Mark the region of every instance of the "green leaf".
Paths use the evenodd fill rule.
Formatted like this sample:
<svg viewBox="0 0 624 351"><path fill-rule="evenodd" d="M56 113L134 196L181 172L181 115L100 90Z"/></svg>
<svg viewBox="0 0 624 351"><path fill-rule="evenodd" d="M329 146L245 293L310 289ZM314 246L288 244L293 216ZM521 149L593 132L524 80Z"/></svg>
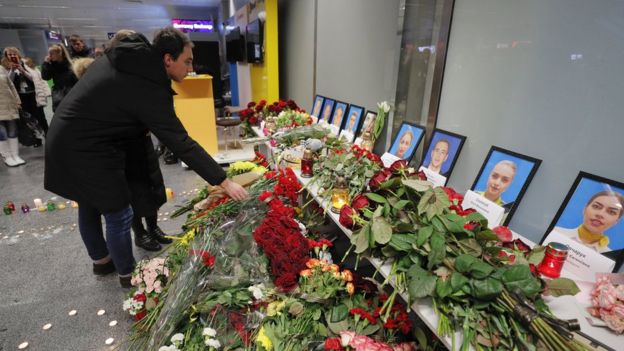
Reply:
<svg viewBox="0 0 624 351"><path fill-rule="evenodd" d="M389 258L397 256L400 253L395 248L390 245L386 245L382 247L381 248L381 254L385 257Z"/></svg>
<svg viewBox="0 0 624 351"><path fill-rule="evenodd" d="M366 193L366 197L375 202L385 204L387 201L383 196L373 193Z"/></svg>
<svg viewBox="0 0 624 351"><path fill-rule="evenodd" d="M368 225L366 225L366 226L356 233L353 234L350 241L355 247L355 248L354 252L358 254L362 253L367 250L369 246L369 242L367 232Z"/></svg>
<svg viewBox="0 0 624 351"><path fill-rule="evenodd" d="M472 266L477 260L474 256L466 254L463 254L458 256L455 260L455 269L460 273L469 273Z"/></svg>
<svg viewBox="0 0 624 351"><path fill-rule="evenodd" d="M466 239L458 241L460 247L464 249L464 251L470 255L477 257L480 257L482 253L482 246L475 239L471 238L467 239Z"/></svg>
<svg viewBox="0 0 624 351"><path fill-rule="evenodd" d="M526 297L532 297L540 291L541 287L540 281L532 275L529 267L525 265L514 265L506 269L502 276L502 280L506 287L511 291L520 290Z"/></svg>
<svg viewBox="0 0 624 351"><path fill-rule="evenodd" d="M341 304L334 307L331 312L331 317L330 321L334 323L336 323L346 319L349 315L349 311L348 307L344 304Z"/></svg>
<svg viewBox="0 0 624 351"><path fill-rule="evenodd" d="M476 234L476 239L479 241L484 241L486 242L491 241L495 242L499 240L498 236L492 231L490 229L486 229Z"/></svg>
<svg viewBox="0 0 624 351"><path fill-rule="evenodd" d="M496 298L503 290L503 284L498 280L490 277L484 280L474 279L470 281L472 288L473 293L476 298L483 300L492 300Z"/></svg>
<svg viewBox="0 0 624 351"><path fill-rule="evenodd" d="M545 255L545 247L543 246L536 246L534 247L533 247L527 258L528 262L532 264L537 265L542 262L543 259Z"/></svg>
<svg viewBox="0 0 624 351"><path fill-rule="evenodd" d="M383 212L385 217L390 217L391 213L391 208L389 204L387 203L386 202L383 206L384 210Z"/></svg>
<svg viewBox="0 0 624 351"><path fill-rule="evenodd" d="M432 188L432 183L431 183L427 181L411 179L406 179L402 180L403 185L404 185L416 191L417 192L423 192L428 190Z"/></svg>
<svg viewBox="0 0 624 351"><path fill-rule="evenodd" d="M401 198L405 193L405 189L404 187L400 187L400 189L399 187L395 193L397 197Z"/></svg>
<svg viewBox="0 0 624 351"><path fill-rule="evenodd" d="M429 237L432 235L433 231L433 227L429 226L419 229L416 242L417 247L421 247L424 243L428 241Z"/></svg>
<svg viewBox="0 0 624 351"><path fill-rule="evenodd" d="M376 324L370 324L361 330L358 330L357 334L360 335L364 335L366 336L371 335L377 332L380 328L380 324L378 323Z"/></svg>
<svg viewBox="0 0 624 351"><path fill-rule="evenodd" d="M433 293L435 288L437 277L426 271L418 266L413 266L408 273L410 278L410 282L408 287L408 291L410 296L410 300L431 296Z"/></svg>
<svg viewBox="0 0 624 351"><path fill-rule="evenodd" d="M394 234L391 238L389 244L390 246L399 251L407 252L411 251L412 243L414 240L415 234Z"/></svg>
<svg viewBox="0 0 624 351"><path fill-rule="evenodd" d="M418 343L418 348L424 350L428 350L427 346L428 344L427 340L428 340L424 332L421 328L417 328L415 332L415 336Z"/></svg>
<svg viewBox="0 0 624 351"><path fill-rule="evenodd" d="M470 281L466 278L463 274L457 272L453 272L450 279L451 289L452 287L453 292L457 291Z"/></svg>
<svg viewBox="0 0 624 351"><path fill-rule="evenodd" d="M430 242L431 250L428 256L428 262L427 266L430 271L434 267L442 262L446 256L446 242L444 236L438 232L432 234Z"/></svg>
<svg viewBox="0 0 624 351"><path fill-rule="evenodd" d="M478 212L474 212L464 217L467 223L468 222L476 222L480 223L482 227L487 227L487 220L483 215Z"/></svg>
<svg viewBox="0 0 624 351"><path fill-rule="evenodd" d="M372 211L367 208L366 208L361 209L361 210L366 218L371 219L375 216L374 215L373 211Z"/></svg>
<svg viewBox="0 0 624 351"><path fill-rule="evenodd" d="M446 215L446 219L444 216L441 216L442 221L444 224L447 230L453 233L461 233L465 231L464 226L465 222L464 218L458 215L451 213L450 213Z"/></svg>
<svg viewBox="0 0 624 351"><path fill-rule="evenodd" d="M375 217L372 221L372 229L371 227L373 237L376 242L383 245L389 242L392 236L392 226L388 223L384 217Z"/></svg>
<svg viewBox="0 0 624 351"><path fill-rule="evenodd" d="M574 281L570 279L566 278L555 278L557 279L547 280L546 283L546 290L543 295L550 295L556 297L568 295L573 296L577 294L580 290Z"/></svg>
<svg viewBox="0 0 624 351"><path fill-rule="evenodd" d="M462 254L456 258L455 263L455 269L460 273L470 273L471 276L477 279L482 279L490 275L494 269L491 265L473 256L466 254Z"/></svg>
<svg viewBox="0 0 624 351"><path fill-rule="evenodd" d="M394 208L400 210L404 208L407 204L411 203L411 201L407 200L402 200L398 201L392 205Z"/></svg>
<svg viewBox="0 0 624 351"><path fill-rule="evenodd" d="M438 279L436 283L435 293L439 298L443 298L446 297L452 293L453 291L451 284L450 279L445 280L441 279Z"/></svg>
<svg viewBox="0 0 624 351"><path fill-rule="evenodd" d="M431 223L436 231L442 233L446 232L446 227L445 227L443 222L442 221L438 216L434 216L431 220Z"/></svg>
<svg viewBox="0 0 624 351"><path fill-rule="evenodd" d="M398 184L400 178L399 178L394 177L380 184L379 189L383 190L384 189L390 188Z"/></svg>

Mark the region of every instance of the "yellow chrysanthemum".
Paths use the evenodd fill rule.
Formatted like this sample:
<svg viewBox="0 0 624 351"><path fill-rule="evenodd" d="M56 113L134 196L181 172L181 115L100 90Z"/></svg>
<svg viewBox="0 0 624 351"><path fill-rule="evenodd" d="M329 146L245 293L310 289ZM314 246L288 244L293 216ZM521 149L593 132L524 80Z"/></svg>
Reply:
<svg viewBox="0 0 624 351"><path fill-rule="evenodd" d="M269 337L266 335L264 327L261 327L258 333L256 340L256 342L266 349L267 351L272 350L272 343Z"/></svg>
<svg viewBox="0 0 624 351"><path fill-rule="evenodd" d="M279 315L281 310L285 307L286 303L285 301L274 301L270 303L269 303L267 307L267 316L272 316Z"/></svg>

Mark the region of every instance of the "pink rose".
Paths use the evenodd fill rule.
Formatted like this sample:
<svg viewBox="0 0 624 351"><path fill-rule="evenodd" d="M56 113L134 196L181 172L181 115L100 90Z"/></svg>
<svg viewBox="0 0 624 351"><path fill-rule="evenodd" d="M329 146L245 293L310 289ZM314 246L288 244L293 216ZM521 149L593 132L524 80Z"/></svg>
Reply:
<svg viewBox="0 0 624 351"><path fill-rule="evenodd" d="M493 232L498 236L499 240L503 242L507 242L511 241L513 236L511 231L508 227L504 226L498 226L494 228L493 227Z"/></svg>
<svg viewBox="0 0 624 351"><path fill-rule="evenodd" d="M598 297L598 302L600 307L609 310L613 308L617 300L616 291L614 285L607 285L603 286Z"/></svg>
<svg viewBox="0 0 624 351"><path fill-rule="evenodd" d="M416 351L417 349L417 347L415 343L413 342L404 342L399 344L398 344L393 347L393 351Z"/></svg>

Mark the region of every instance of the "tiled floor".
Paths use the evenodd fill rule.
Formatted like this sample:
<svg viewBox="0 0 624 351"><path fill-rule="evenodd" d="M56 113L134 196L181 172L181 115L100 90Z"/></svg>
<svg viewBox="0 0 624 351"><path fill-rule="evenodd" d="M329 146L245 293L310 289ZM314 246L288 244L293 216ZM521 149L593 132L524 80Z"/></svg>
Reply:
<svg viewBox="0 0 624 351"><path fill-rule="evenodd" d="M29 163L17 168L9 168L0 163L0 206L11 200L19 210L13 215L0 215L0 350L16 350L21 343L29 342L28 350L108 350L118 347L122 349L131 321L121 307L126 291L120 288L116 274L98 278L92 274L90 261L76 228L77 210L70 208L42 213L35 211L24 215L19 209L22 204L33 206L33 198L40 198L45 202L55 195L43 189L43 148L21 148L21 156ZM184 219L169 220L167 214L190 196L181 194L200 187L204 183L194 172L184 170L179 165L161 165L166 185L172 188L177 195L160 209L161 229L170 234L178 233ZM135 258L147 257L148 252L135 248ZM114 338L113 346L106 346L105 341L109 338ZM41 329L49 322L53 325L47 330ZM73 317L67 314L72 310L78 311ZM118 324L112 327L108 324L114 319ZM97 312L103 309L106 313L100 317ZM54 202L66 202L61 197Z"/></svg>

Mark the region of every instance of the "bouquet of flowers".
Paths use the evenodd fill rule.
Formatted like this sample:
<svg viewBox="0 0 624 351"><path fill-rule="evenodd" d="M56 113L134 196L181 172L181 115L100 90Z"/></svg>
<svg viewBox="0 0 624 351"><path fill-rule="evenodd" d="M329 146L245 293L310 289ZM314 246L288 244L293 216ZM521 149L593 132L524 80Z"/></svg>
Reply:
<svg viewBox="0 0 624 351"><path fill-rule="evenodd" d="M438 332L442 335L452 335L457 328L463 331L462 351L473 345L480 349L510 349L538 344L553 350L583 350L584 346L573 341L565 327L567 323L552 317L540 294L543 287L560 295L577 293L578 289L572 281L562 278L546 281L541 280L530 267L541 261L540 248L535 253L523 252L524 246L511 241L511 232L502 226L495 231L488 229L486 219L476 212L462 209L460 195L450 189L436 188L408 168L405 161L397 161L390 167L380 171L372 177L368 185L371 191L352 202L354 207L344 206L341 212L341 224L355 230L351 238L355 252L392 262L390 273L385 283L394 280L396 288L381 310L384 319L391 313L390 307L399 292L406 293L410 301L430 296L440 317Z"/></svg>
<svg viewBox="0 0 624 351"><path fill-rule="evenodd" d="M245 138L246 137L255 135L251 127L259 125L260 122L270 116L278 116L283 112L290 112L305 113L293 100L284 101L280 100L268 105L266 100L261 100L257 103L252 101L247 104L247 108L238 112ZM290 126L296 121L302 125L306 124L308 119L300 115L292 116L289 123L286 123L284 118L284 126Z"/></svg>
<svg viewBox="0 0 624 351"><path fill-rule="evenodd" d="M592 300L591 299L592 305L589 309L590 314L595 317L602 319L610 329L619 334L624 333L624 284L613 284L611 278L608 276L603 276L598 279L594 288L591 294Z"/></svg>
<svg viewBox="0 0 624 351"><path fill-rule="evenodd" d="M122 310L126 311L138 321L144 318L148 312L154 309L158 305L159 299L167 282L169 275L169 270L165 258L157 257L150 260L143 260L138 262L132 276L131 282L134 287L129 294L129 298L124 301Z"/></svg>

